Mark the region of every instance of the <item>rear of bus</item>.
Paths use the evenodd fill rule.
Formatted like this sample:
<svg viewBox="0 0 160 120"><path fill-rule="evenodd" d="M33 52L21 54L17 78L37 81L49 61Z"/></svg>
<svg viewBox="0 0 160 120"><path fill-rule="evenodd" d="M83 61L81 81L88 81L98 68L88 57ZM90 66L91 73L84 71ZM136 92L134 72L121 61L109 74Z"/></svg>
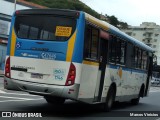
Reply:
<svg viewBox="0 0 160 120"><path fill-rule="evenodd" d="M84 24L84 13L82 12L66 10L50 9L32 9L26 10L16 11L12 18L12 22L8 44L5 68L4 86L6 89L19 90L27 91L27 92L44 96L57 96L67 98L76 99L78 94L79 83L80 79L79 75L81 72L81 67L79 63L81 63L83 58L83 54Z"/></svg>

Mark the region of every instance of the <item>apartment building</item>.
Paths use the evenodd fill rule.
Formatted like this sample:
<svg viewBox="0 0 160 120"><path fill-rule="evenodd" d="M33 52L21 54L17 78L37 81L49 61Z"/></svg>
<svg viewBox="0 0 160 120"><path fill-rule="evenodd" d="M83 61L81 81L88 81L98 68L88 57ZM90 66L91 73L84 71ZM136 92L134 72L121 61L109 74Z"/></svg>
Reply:
<svg viewBox="0 0 160 120"><path fill-rule="evenodd" d="M122 31L131 36L143 42L154 49L155 53L155 54L157 57L157 64L160 65L160 26L155 23L151 22L143 22L143 23L139 25L141 26L130 26L126 29L123 29Z"/></svg>

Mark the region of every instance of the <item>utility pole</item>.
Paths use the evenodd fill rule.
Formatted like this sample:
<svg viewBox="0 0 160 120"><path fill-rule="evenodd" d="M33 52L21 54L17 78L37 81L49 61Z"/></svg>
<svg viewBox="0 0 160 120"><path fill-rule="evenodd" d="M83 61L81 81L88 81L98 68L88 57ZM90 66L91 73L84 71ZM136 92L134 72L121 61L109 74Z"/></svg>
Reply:
<svg viewBox="0 0 160 120"><path fill-rule="evenodd" d="M14 11L16 11L16 0L15 0L14 5Z"/></svg>

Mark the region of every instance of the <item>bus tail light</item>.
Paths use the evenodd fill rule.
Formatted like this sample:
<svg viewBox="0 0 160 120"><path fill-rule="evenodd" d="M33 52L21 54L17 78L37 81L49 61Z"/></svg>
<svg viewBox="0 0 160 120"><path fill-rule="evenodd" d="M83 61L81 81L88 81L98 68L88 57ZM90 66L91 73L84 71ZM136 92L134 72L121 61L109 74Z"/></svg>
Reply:
<svg viewBox="0 0 160 120"><path fill-rule="evenodd" d="M19 13L20 15L20 11L19 10L15 12L17 16Z"/></svg>
<svg viewBox="0 0 160 120"><path fill-rule="evenodd" d="M8 57L6 61L5 68L5 76L9 78L10 78L11 74L10 76L10 57Z"/></svg>
<svg viewBox="0 0 160 120"><path fill-rule="evenodd" d="M74 84L76 75L76 69L73 63L71 63L68 75L65 85L67 86L72 85Z"/></svg>

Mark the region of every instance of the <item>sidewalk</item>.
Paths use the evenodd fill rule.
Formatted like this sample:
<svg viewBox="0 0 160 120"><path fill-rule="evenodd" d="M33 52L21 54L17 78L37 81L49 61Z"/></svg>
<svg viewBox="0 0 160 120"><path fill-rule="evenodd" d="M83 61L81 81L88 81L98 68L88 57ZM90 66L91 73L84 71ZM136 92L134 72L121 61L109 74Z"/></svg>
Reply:
<svg viewBox="0 0 160 120"><path fill-rule="evenodd" d="M3 77L0 76L0 90L4 89L4 81Z"/></svg>
<svg viewBox="0 0 160 120"><path fill-rule="evenodd" d="M4 75L4 71L0 70L0 77L3 77Z"/></svg>
<svg viewBox="0 0 160 120"><path fill-rule="evenodd" d="M158 84L151 84L151 87L160 87L160 84L156 85Z"/></svg>

